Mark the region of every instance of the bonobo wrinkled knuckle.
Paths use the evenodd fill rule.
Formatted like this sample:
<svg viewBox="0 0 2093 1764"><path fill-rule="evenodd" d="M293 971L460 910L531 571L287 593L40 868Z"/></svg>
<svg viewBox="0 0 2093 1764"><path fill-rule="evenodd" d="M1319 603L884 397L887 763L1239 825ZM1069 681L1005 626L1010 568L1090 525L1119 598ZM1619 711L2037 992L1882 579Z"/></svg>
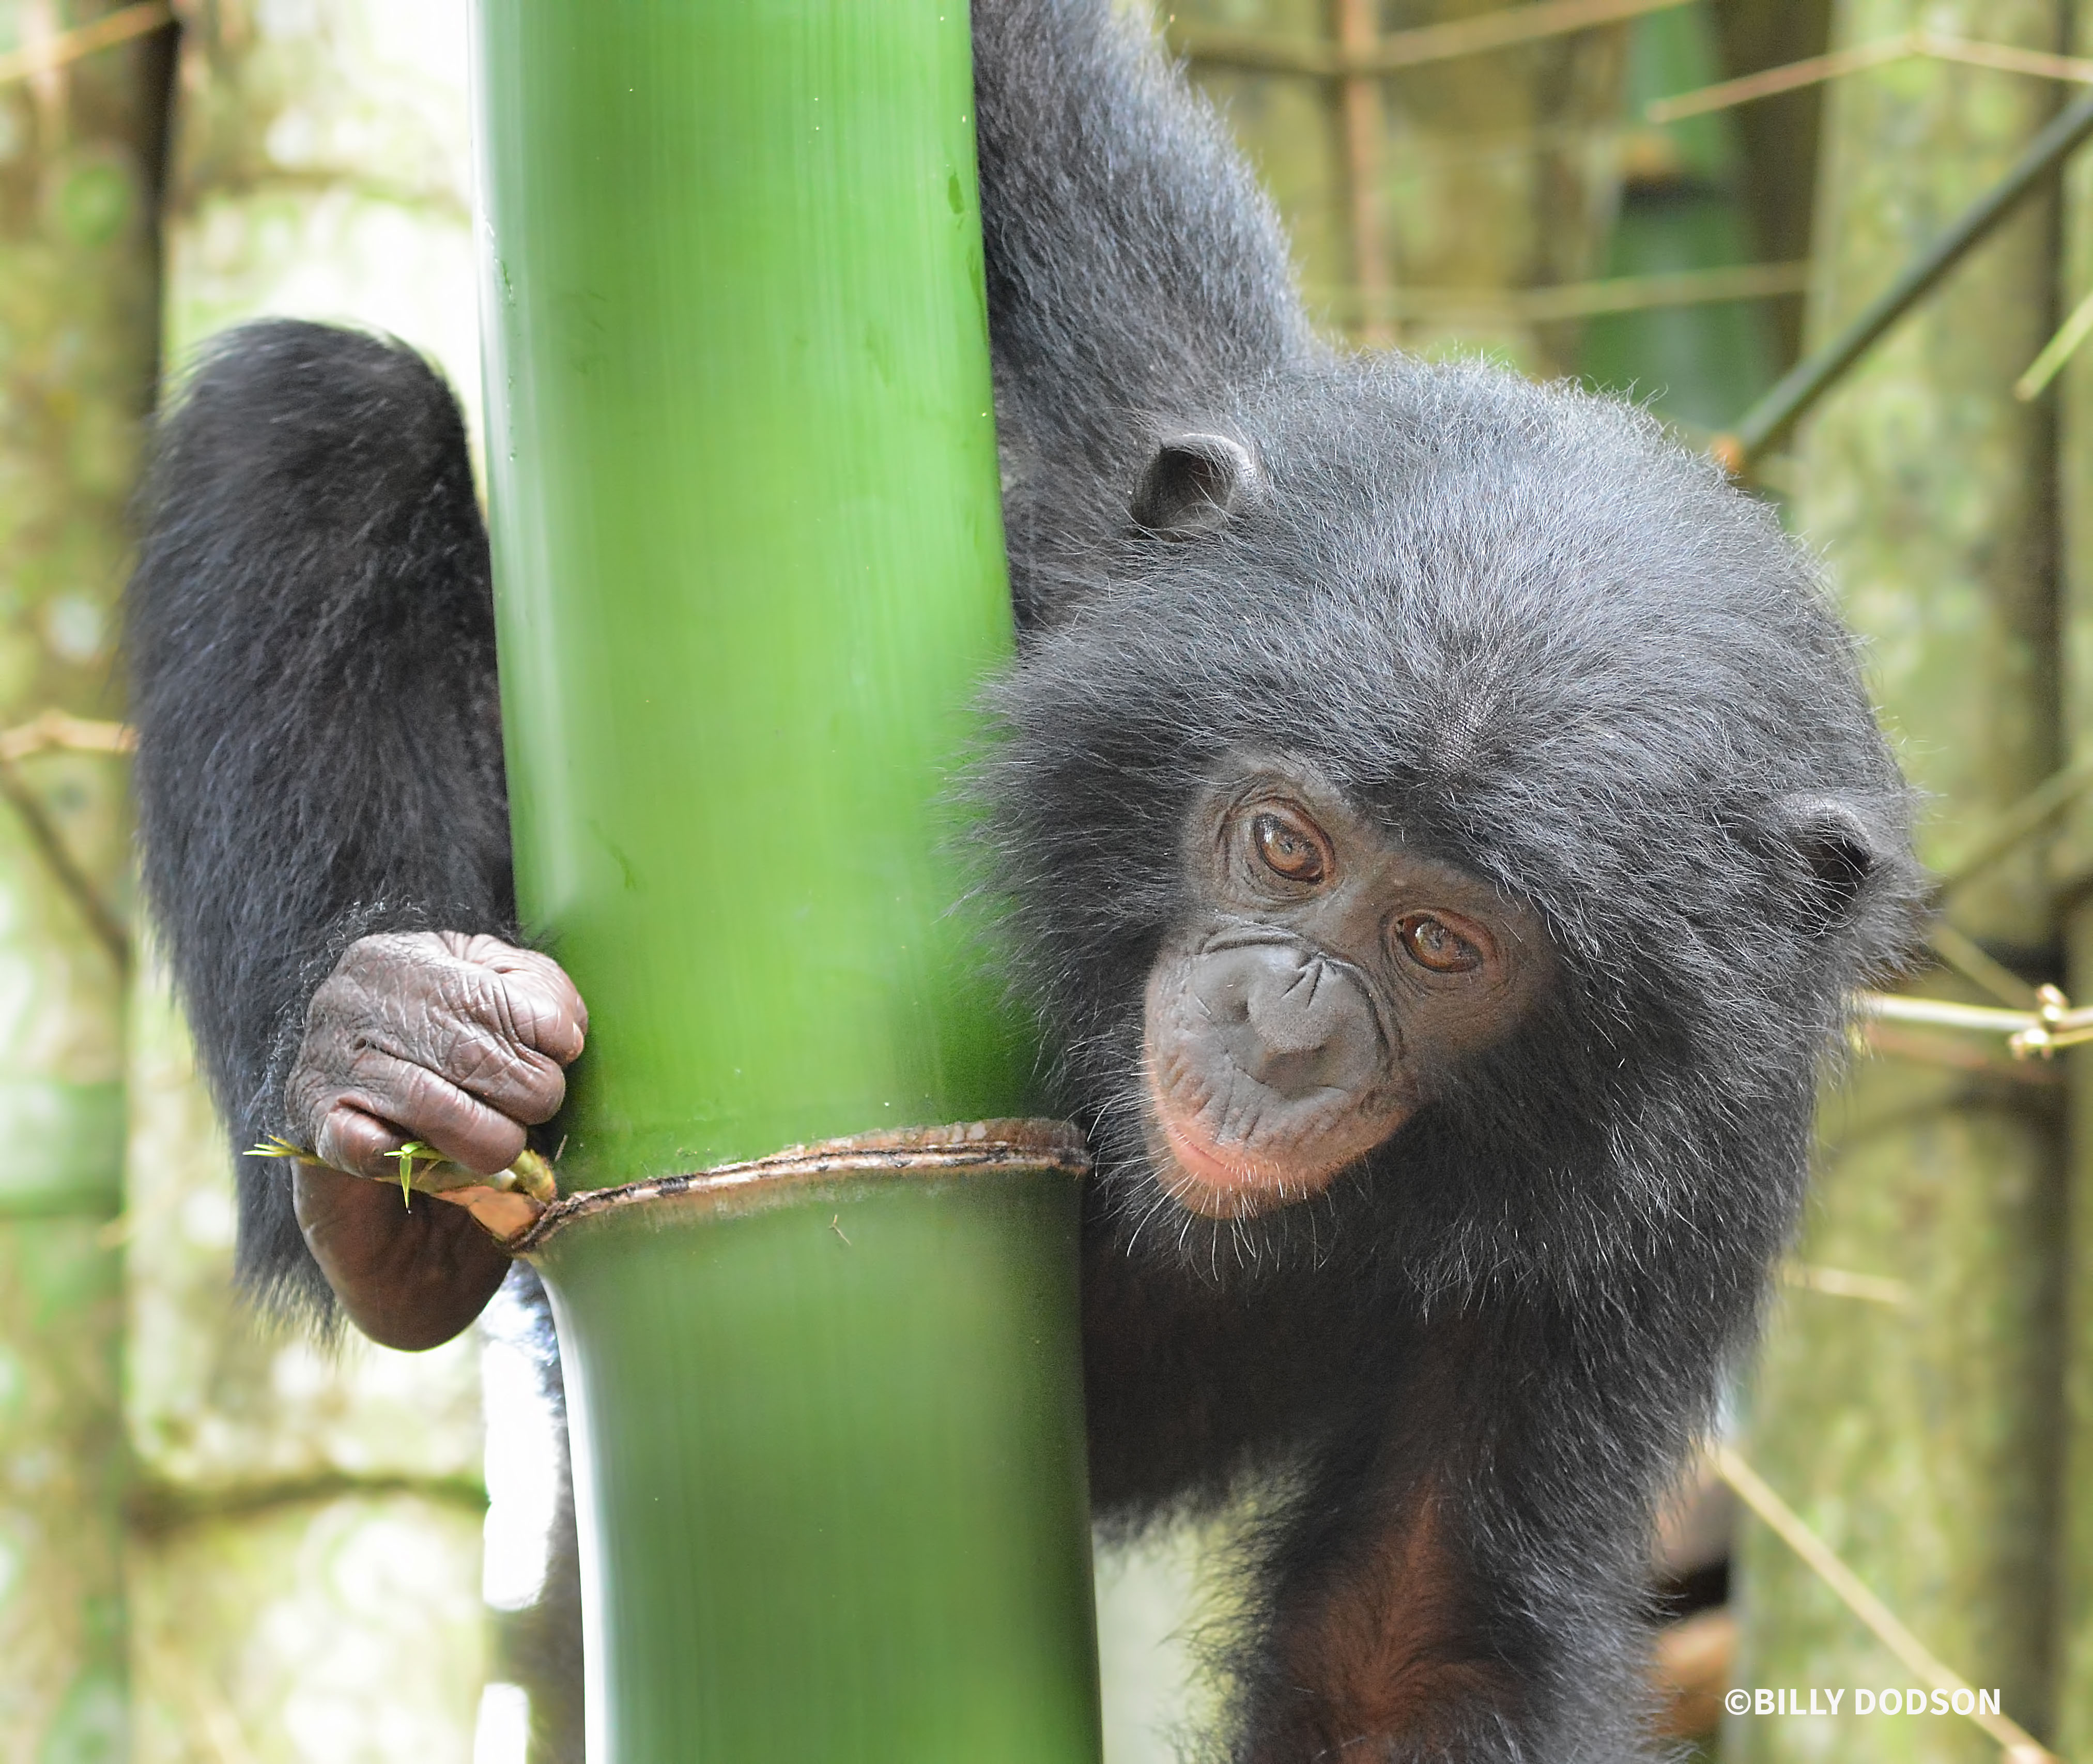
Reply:
<svg viewBox="0 0 2093 1764"><path fill-rule="evenodd" d="M555 969L558 986L539 973L526 972L505 975L500 983L505 1008L518 1040L562 1064L571 1063L582 1051L586 1036L586 1014L570 983Z"/></svg>
<svg viewBox="0 0 2093 1764"><path fill-rule="evenodd" d="M465 1092L505 1112L519 1115L544 1088L540 1075L551 1063L516 1042L491 1036L465 1036L457 1038L440 1068L444 1076Z"/></svg>
<svg viewBox="0 0 2093 1764"><path fill-rule="evenodd" d="M486 971L479 966L447 956L429 962L425 979L427 994L432 1003L462 1016L470 1017L487 1016L492 990Z"/></svg>
<svg viewBox="0 0 2093 1764"><path fill-rule="evenodd" d="M366 1019L370 1013L370 990L363 982L338 969L315 990L308 1012L308 1023L314 1029L330 1030L343 1025Z"/></svg>

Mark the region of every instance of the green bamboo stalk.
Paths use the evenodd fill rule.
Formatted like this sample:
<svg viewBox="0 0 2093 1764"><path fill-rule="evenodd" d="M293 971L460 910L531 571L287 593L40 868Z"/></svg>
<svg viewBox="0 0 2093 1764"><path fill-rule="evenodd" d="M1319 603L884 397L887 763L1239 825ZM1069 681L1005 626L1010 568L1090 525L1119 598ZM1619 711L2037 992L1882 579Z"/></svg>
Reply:
<svg viewBox="0 0 2093 1764"><path fill-rule="evenodd" d="M1800 261L1809 254L1823 89L1812 85L1747 104L1731 114L1742 146L1743 193L1751 215L1758 262L1782 262ZM1797 62L1826 51L1829 33L1831 0L1725 0L1710 9L1720 44L1722 77L1735 78ZM1785 300L1770 304L1776 369L1785 370L1801 349L1803 301Z"/></svg>
<svg viewBox="0 0 2093 1764"><path fill-rule="evenodd" d="M1654 277L1748 264L1753 261L1735 119L1724 115L1696 117L1661 128L1642 124L1643 107L1652 99L1712 83L1717 76L1714 7L1702 2L1654 13L1631 24L1625 111L1629 123L1627 180L1604 271L1610 277ZM1585 325L1579 372L1588 381L1649 400L1654 410L1675 422L1713 430L1744 408L1771 379L1772 325L1768 301L1731 300L1597 315Z"/></svg>
<svg viewBox="0 0 2093 1764"><path fill-rule="evenodd" d="M773 7L662 0L484 0L476 20L483 169L488 453L519 896L590 999L593 1035L564 1121L563 1184L587 1190L771 1153L788 1143L1014 1112L1023 1065L959 897L942 799L968 733L970 693L1009 648L973 162L967 11L936 0ZM1076 1332L1075 1193L1066 1175L1034 1172L775 1185L737 1205L612 1211L566 1228L544 1249L574 1410L593 1757L1076 1761L1098 1747Z"/></svg>
<svg viewBox="0 0 2093 1764"><path fill-rule="evenodd" d="M1779 1298L1751 1409L1744 1456L1929 1650L1971 1683L2002 1690L2004 1714L2045 1736L2050 1714L2059 1175L2053 1073L2028 1068L1994 1077L1889 1057L1862 1062L1826 1110L1814 1204L1800 1253L1808 1263L1900 1281L1912 1298L1898 1307L1791 1288ZM1870 639L1871 682L1915 782L1934 802L1921 854L1939 867L2055 769L2048 436L2043 414L2013 399L2010 387L2048 335L2053 216L2039 192L1861 360L1801 431L1796 518L1831 557L1848 619ZM1840 336L1898 271L2004 176L2044 128L2055 95L2005 76L1911 64L1842 80L1826 94L1812 343ZM1740 1545L1740 1684L1879 1688L1913 1683L1909 1671L1777 1536L1748 1522ZM1726 1764L1851 1755L1896 1763L1994 1758L1995 1744L1966 1722L1856 1718L1849 1697L1840 1716L1733 1718L1721 1740ZM1956 929L2014 963L2041 960L2056 926L2036 857L2024 847L1970 878L1950 904ZM1967 0L1924 13L1930 27L2030 47L2053 47L2060 23L2054 0ZM1872 41L1920 22L1907 0L1846 0L1838 11L1836 43ZM1984 994L1940 976L1927 992L1987 1003Z"/></svg>

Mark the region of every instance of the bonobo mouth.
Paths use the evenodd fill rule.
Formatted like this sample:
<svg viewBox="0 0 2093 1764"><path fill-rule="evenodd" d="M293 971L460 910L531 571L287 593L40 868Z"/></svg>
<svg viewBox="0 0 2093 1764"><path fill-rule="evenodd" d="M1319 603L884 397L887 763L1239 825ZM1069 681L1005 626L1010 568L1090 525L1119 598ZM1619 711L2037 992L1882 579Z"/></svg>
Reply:
<svg viewBox="0 0 2093 1764"><path fill-rule="evenodd" d="M1372 1145L1346 1145L1316 1160L1293 1158L1283 1164L1259 1155L1241 1143L1222 1143L1168 1105L1150 1071L1149 1077L1149 1132L1158 1180L1166 1193L1189 1211L1216 1221L1257 1217L1310 1198L1326 1190L1337 1177L1372 1148ZM1377 1144L1397 1130L1406 1115L1384 1117L1373 1143Z"/></svg>
<svg viewBox="0 0 2093 1764"><path fill-rule="evenodd" d="M1162 1188L1189 1211L1217 1220L1250 1218L1311 1198L1394 1133L1411 1111L1403 1090L1391 1081L1389 1039L1364 977L1353 966L1296 938L1232 928L1162 956L1151 971L1146 998L1143 1054L1148 1148Z"/></svg>

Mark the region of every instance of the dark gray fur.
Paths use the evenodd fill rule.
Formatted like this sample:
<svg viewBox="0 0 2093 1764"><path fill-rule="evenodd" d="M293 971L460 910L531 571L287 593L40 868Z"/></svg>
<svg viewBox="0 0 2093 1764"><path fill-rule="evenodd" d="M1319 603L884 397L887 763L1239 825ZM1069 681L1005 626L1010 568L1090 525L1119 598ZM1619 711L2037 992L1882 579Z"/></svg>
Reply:
<svg viewBox="0 0 2093 1764"><path fill-rule="evenodd" d="M1632 1729L1649 1518L1741 1346L1803 1191L1813 1091L1855 986L1900 959L1917 918L1907 799L1813 564L1759 508L1632 409L1485 368L1337 354L1309 336L1273 218L1217 122L1101 0L996 0L975 23L987 273L1020 661L992 696L1010 739L982 769L1025 984L1059 1051L1066 1100L1099 1145L1086 1269L1094 1489L1103 1515L1128 1523L1276 1473L1228 1752L1263 1764L1297 1757L1305 1693L1282 1667L1285 1645L1403 1501L1430 1497L1459 1574L1435 1669L1479 1663L1488 1684L1428 1707L1351 1754L1387 1760L1614 1761L1640 1754ZM281 1076L314 985L352 938L378 928L513 929L485 548L451 397L415 357L370 337L278 323L247 327L210 350L162 427L129 620L146 883L220 1103L240 1145L282 1127ZM1180 898L1175 830L1224 755L1261 746L1306 756L1406 843L1495 881L1541 913L1558 951L1558 983L1538 1014L1327 1195L1247 1225L1211 1225L1161 1203L1132 1107L1144 975ZM267 1297L327 1307L276 1176L242 1168L240 1276Z"/></svg>

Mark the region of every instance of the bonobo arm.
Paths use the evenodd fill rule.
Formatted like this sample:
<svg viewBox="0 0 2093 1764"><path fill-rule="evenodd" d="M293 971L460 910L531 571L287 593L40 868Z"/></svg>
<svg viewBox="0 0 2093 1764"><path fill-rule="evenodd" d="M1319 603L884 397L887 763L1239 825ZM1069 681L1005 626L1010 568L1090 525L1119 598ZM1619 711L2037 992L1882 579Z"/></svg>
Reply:
<svg viewBox="0 0 2093 1764"><path fill-rule="evenodd" d="M1636 1411L1636 1393L1677 1370L1619 1337L1598 1341L1580 1320L1521 1309L1497 1311L1450 1309L1411 1325L1376 1388L1361 1380L1345 1413L1310 1454L1286 1520L1269 1528L1260 1618L1244 1671L1240 1764L1283 1764L1338 1756L1381 1764L1630 1764L1651 1756L1640 1733L1651 1515L1679 1444Z"/></svg>
<svg viewBox="0 0 2093 1764"><path fill-rule="evenodd" d="M1321 1268L1296 1271L1255 1284L1215 1280L1205 1270L1164 1265L1129 1255L1115 1202L1094 1181L1085 1184L1082 1281L1085 1377L1092 1506L1107 1528L1131 1529L1160 1515L1220 1505L1240 1487L1243 1478L1285 1462L1291 1450L1357 1402L1361 1381L1357 1328L1348 1298ZM1176 1229L1167 1216L1154 1222L1158 1231Z"/></svg>
<svg viewBox="0 0 2093 1764"><path fill-rule="evenodd" d="M973 10L973 41L988 305L999 388L1021 401L1023 421L1107 446L1125 444L1131 417L1181 410L1257 381L1312 348L1277 219L1217 115L1164 59L1146 15L1120 11L1109 0L982 0Z"/></svg>
<svg viewBox="0 0 2093 1764"><path fill-rule="evenodd" d="M316 991L358 938L377 931L513 932L514 913L487 546L457 405L437 375L404 346L357 332L278 320L241 328L213 344L162 423L141 503L140 557L126 611L144 881L153 914L235 1148L319 1128L311 1098L297 1121L284 1093ZM401 1346L422 1346L463 1325L501 1277L502 1258L463 1210L310 1169L294 1180L283 1162L240 1159L239 1277L258 1295L325 1316L333 1302L309 1234L362 1327ZM461 954L422 966L433 999L480 997ZM474 1070L466 1012L448 1021L455 1053ZM372 1142L342 1129L336 1144L365 1168ZM509 975L499 989L537 1000L541 978ZM440 1120L392 1122L443 1144ZM476 1025L500 1037L499 1012Z"/></svg>
<svg viewBox="0 0 2093 1764"><path fill-rule="evenodd" d="M977 0L973 32L986 277L1013 599L1020 626L1050 618L1098 578L1107 548L1124 536L1130 492L1159 436L1187 429L1229 429L1243 398L1255 396L1285 365L1314 352L1276 218L1214 111L1164 59L1145 18L1104 0Z"/></svg>

